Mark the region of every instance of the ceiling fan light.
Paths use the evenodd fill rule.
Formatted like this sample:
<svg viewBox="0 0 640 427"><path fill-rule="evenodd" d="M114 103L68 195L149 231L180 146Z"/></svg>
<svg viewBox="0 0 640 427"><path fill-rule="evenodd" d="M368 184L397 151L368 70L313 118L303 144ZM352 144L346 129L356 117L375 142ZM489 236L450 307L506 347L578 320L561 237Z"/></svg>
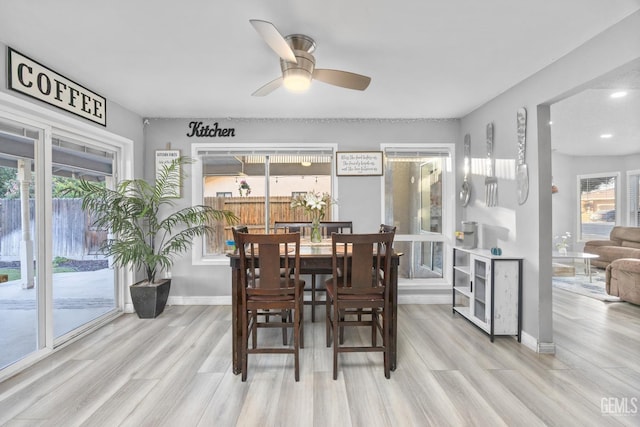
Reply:
<svg viewBox="0 0 640 427"><path fill-rule="evenodd" d="M305 92L309 88L311 81L312 75L303 69L297 69L293 68L285 71L283 82L284 87L288 90L292 92L297 93Z"/></svg>

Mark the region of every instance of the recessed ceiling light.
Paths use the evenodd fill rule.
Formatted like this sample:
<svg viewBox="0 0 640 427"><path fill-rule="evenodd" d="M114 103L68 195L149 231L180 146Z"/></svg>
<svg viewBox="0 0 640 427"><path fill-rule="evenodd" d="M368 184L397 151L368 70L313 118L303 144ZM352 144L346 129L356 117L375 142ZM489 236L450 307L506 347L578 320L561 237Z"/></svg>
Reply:
<svg viewBox="0 0 640 427"><path fill-rule="evenodd" d="M549 125L552 125L553 123L553 121L549 121Z"/></svg>
<svg viewBox="0 0 640 427"><path fill-rule="evenodd" d="M613 137L613 134L607 133L605 134L601 134L600 137L604 139L608 139Z"/></svg>
<svg viewBox="0 0 640 427"><path fill-rule="evenodd" d="M617 91L619 92L615 92L610 95L611 98L621 98L626 96L627 94L627 92L625 91Z"/></svg>

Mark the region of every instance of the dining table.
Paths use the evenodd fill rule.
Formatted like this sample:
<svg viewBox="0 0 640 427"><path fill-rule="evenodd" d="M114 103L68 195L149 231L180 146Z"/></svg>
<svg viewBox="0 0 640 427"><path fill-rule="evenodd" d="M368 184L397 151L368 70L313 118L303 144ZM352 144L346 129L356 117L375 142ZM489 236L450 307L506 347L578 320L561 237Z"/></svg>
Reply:
<svg viewBox="0 0 640 427"><path fill-rule="evenodd" d="M237 375L241 373L240 352L242 335L241 322L241 314L240 257L237 250L226 254L229 258L232 278L232 292L231 296L232 314L232 349L233 373ZM331 239L325 239L321 242L315 243L302 239L300 249L300 274L332 274L332 250ZM390 322L390 356L391 370L395 370L397 365L397 311L398 291L398 268L402 252L393 251L391 258L390 285L389 296L391 309Z"/></svg>

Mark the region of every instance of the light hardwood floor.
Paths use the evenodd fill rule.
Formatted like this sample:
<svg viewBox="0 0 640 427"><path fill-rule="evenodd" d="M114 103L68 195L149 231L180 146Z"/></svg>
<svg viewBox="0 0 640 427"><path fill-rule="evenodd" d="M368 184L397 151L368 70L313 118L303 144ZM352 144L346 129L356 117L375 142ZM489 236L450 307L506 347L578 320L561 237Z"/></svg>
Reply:
<svg viewBox="0 0 640 427"><path fill-rule="evenodd" d="M247 383L231 373L230 307L226 306L171 306L156 320L140 320L133 315L124 315L108 325L56 353L0 385L0 425L15 426L379 426L500 426L575 426L640 425L640 414L603 414L602 409L617 410L640 411L640 307L625 303L606 303L554 289L554 326L557 355L537 355L509 337L498 337L492 344L486 335L459 316L453 316L449 305L401 305L399 311L398 366L389 381L384 378L381 354L348 354L340 356L338 381L332 380L331 349L325 346L324 315L316 323L306 322L305 348L301 353L301 382L294 382L292 355L250 355ZM282 337L274 330L275 342ZM353 334L346 339L362 338Z"/></svg>

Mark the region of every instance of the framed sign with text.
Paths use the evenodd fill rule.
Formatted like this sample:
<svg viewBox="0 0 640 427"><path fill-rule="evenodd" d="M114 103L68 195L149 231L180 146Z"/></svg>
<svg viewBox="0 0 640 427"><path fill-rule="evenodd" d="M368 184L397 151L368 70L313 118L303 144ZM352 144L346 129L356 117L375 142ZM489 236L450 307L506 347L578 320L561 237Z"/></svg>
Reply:
<svg viewBox="0 0 640 427"><path fill-rule="evenodd" d="M383 151L377 151L369 152L363 151L344 151L340 152L336 152L336 174L339 176L379 176L383 175Z"/></svg>
<svg viewBox="0 0 640 427"><path fill-rule="evenodd" d="M155 166L156 180L164 167L180 157L180 150L155 150ZM180 166L178 166L178 169L174 172L178 179L179 185L175 187L175 191L164 195L170 197L181 198L181 186L180 177L181 173Z"/></svg>

